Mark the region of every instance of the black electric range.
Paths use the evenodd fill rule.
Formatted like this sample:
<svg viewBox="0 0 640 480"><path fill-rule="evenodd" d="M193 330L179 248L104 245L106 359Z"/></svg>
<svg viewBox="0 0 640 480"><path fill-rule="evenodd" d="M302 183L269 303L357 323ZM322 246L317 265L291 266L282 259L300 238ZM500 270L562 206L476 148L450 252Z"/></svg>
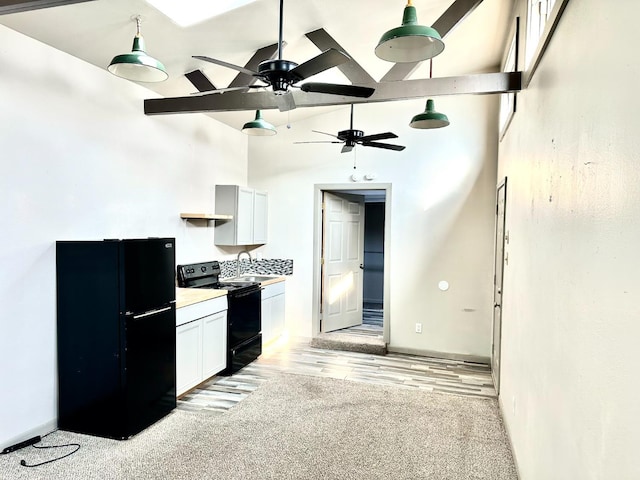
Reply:
<svg viewBox="0 0 640 480"><path fill-rule="evenodd" d="M219 280L221 270L218 260L200 263L177 266L177 272L178 286L182 288L200 288L223 289L227 291L228 308L227 315L227 368L221 373L229 375L236 372L257 358L262 352L261 317L261 288L258 282L228 282Z"/></svg>

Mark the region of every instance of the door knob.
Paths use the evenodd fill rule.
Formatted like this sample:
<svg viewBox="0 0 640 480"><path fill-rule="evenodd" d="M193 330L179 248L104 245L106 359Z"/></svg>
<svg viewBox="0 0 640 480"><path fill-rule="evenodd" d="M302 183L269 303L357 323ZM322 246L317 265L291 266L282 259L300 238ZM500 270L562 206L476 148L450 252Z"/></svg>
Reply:
<svg viewBox="0 0 640 480"><path fill-rule="evenodd" d="M359 267L360 269L364 269L364 268L363 264L360 264Z"/></svg>

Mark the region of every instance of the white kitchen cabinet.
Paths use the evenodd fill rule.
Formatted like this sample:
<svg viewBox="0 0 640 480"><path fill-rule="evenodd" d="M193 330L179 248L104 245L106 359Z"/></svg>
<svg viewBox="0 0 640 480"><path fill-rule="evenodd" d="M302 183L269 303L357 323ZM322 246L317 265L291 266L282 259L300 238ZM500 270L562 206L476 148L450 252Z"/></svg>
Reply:
<svg viewBox="0 0 640 480"><path fill-rule="evenodd" d="M223 246L236 245L250 245L265 244L267 240L267 220L268 196L266 192L261 192L250 188L233 185L215 185L215 214L232 216L231 220L216 224L214 244Z"/></svg>
<svg viewBox="0 0 640 480"><path fill-rule="evenodd" d="M254 193L253 233L253 240L254 244L267 244L267 234L268 202L268 196L266 192L256 191Z"/></svg>
<svg viewBox="0 0 640 480"><path fill-rule="evenodd" d="M177 396L182 394L226 368L227 322L227 300L225 296L200 302L176 309L176 384Z"/></svg>
<svg viewBox="0 0 640 480"><path fill-rule="evenodd" d="M262 292L262 301L261 305L262 325L263 344L267 344L276 339L283 333L285 325L285 282L279 282L265 286Z"/></svg>
<svg viewBox="0 0 640 480"><path fill-rule="evenodd" d="M206 379L218 373L226 368L226 349L227 327L227 310L206 317L202 319L202 341L203 345L202 352L202 378ZM220 339L225 339L223 348L214 348L221 345Z"/></svg>
<svg viewBox="0 0 640 480"><path fill-rule="evenodd" d="M180 394L197 385L202 381L202 323L196 320L180 326L176 330L176 386L177 394Z"/></svg>

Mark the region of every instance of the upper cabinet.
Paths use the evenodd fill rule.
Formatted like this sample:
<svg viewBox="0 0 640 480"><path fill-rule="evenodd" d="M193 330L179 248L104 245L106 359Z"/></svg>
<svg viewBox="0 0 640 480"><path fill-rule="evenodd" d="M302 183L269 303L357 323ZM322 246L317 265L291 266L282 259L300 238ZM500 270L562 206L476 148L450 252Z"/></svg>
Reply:
<svg viewBox="0 0 640 480"><path fill-rule="evenodd" d="M233 216L232 220L215 225L215 245L225 246L266 244L267 240L267 207L268 202L267 193L248 188L235 185L215 185L215 215L226 215Z"/></svg>

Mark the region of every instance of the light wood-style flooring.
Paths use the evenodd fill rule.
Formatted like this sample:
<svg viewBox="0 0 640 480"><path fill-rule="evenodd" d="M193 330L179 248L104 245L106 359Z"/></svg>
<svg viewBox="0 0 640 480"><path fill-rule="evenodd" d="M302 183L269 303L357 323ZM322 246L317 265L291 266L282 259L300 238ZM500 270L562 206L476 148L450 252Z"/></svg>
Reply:
<svg viewBox="0 0 640 480"><path fill-rule="evenodd" d="M280 373L299 374L334 378L383 385L393 385L401 387L448 394L496 398L489 365L460 361L391 353L384 356L311 348L308 339L289 339L283 338L265 347L261 357L232 376L217 376L183 396L178 402L178 409L207 411L213 414L224 412L245 398L271 377Z"/></svg>

